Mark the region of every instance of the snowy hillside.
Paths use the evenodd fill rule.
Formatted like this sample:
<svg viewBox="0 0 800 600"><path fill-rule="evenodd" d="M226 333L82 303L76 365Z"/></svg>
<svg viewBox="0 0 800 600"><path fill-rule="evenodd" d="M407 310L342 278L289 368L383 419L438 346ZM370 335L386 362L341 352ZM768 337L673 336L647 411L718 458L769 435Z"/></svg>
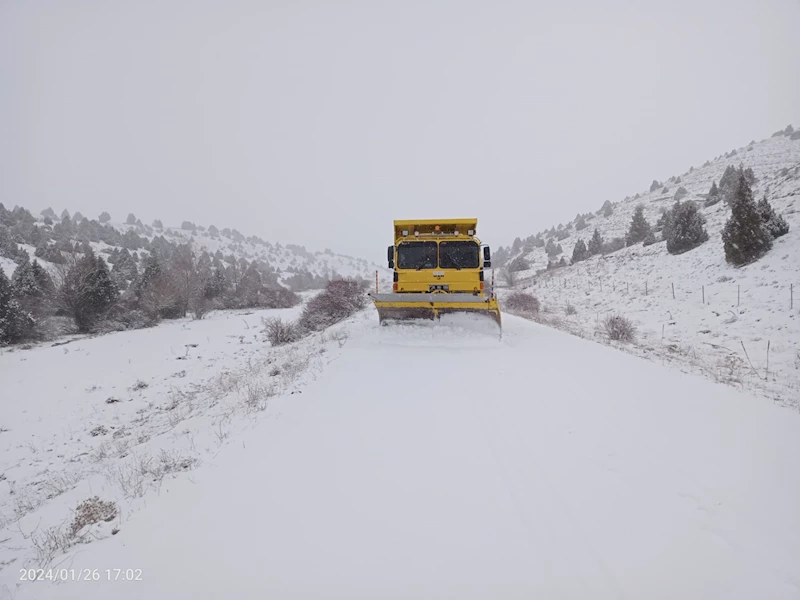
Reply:
<svg viewBox="0 0 800 600"><path fill-rule="evenodd" d="M184 320L156 328L79 340L67 345L0 354L0 367L11 402L0 403L0 499L7 522L0 532L0 599L135 598L488 598L606 598L796 598L800 583L800 487L795 473L800 449L800 415L731 389L506 315L503 339L474 330L468 320L451 319L450 325L379 327L371 309L324 333L289 347L271 348L261 341L256 325L261 314L218 313L203 321ZM436 376L424 378L424 393L410 394L406 385L391 385L399 373L428 373L434 365Z"/></svg>
<svg viewBox="0 0 800 600"><path fill-rule="evenodd" d="M124 235L130 233L150 242L160 236L174 244L191 243L197 253L205 251L212 255L219 253L223 257L233 256L237 260L243 258L249 262L258 261L277 273L279 282L297 291L323 287L326 280L342 277L355 277L372 281L376 270L382 268L363 259L335 253L330 250L310 252L302 246L291 244L273 244L256 236L246 237L235 229L218 229L212 226L208 228L187 223L186 228L170 227L155 227L141 223L131 224L111 221L106 223ZM95 251L105 255L113 249L126 247L137 254L137 260L148 256L148 250L127 245L115 245L93 242L92 246ZM13 260L0 256L0 264L10 278L16 264ZM33 246L22 244L33 260L35 250ZM43 217L37 214L38 226L45 226ZM71 240L76 244L82 237L77 233ZM40 258L41 262L47 266L47 261Z"/></svg>
<svg viewBox="0 0 800 600"><path fill-rule="evenodd" d="M532 268L517 273L516 288L530 291L541 299L545 313L541 319L584 336L603 337L598 325L605 315L615 313L630 318L640 330L636 345L625 346L632 351L658 356L658 360L679 361L718 380L755 389L771 397L800 406L800 205L800 136L783 134L750 144L661 183L614 204L610 216L603 216L603 210L584 216L586 229L576 230L576 220L551 230L554 243L560 244L564 252L553 259L569 262L578 239L588 243L596 228L606 241L626 236L635 207L641 205L651 226L656 223L664 209L672 207L677 190L685 189L684 200L696 201L707 221L708 241L684 254L670 255L663 242L643 247L641 243L565 267L546 270L549 261L544 248L534 248L534 237L517 241L505 264L523 256ZM757 262L737 269L726 262L720 233L731 212L725 201L706 207L702 204L714 181L718 183L727 166L752 168L756 178L754 193L756 200L766 196L775 210L783 215L791 228L788 234L775 240L772 250ZM539 238L551 237L546 229Z"/></svg>

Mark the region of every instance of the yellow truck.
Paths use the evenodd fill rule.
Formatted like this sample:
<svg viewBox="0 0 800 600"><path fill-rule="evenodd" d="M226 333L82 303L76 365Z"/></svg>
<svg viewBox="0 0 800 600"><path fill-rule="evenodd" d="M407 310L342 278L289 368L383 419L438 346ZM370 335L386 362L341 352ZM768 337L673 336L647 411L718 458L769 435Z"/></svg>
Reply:
<svg viewBox="0 0 800 600"><path fill-rule="evenodd" d="M370 293L378 312L380 324L393 320L424 319L437 320L442 314L467 313L491 317L500 327L501 318L497 300L486 277L485 270L492 266L489 246L483 246L477 236L477 219L427 219L423 220L394 220L394 242L387 252L388 267L393 271L392 293Z"/></svg>

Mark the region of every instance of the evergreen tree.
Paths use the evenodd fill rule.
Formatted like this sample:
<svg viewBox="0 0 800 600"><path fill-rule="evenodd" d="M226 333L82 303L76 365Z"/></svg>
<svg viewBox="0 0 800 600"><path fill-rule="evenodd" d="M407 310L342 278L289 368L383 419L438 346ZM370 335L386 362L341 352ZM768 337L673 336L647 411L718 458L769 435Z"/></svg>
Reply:
<svg viewBox="0 0 800 600"><path fill-rule="evenodd" d="M70 219L70 214L67 209L64 209L61 214L61 220L64 221L65 219L68 220Z"/></svg>
<svg viewBox="0 0 800 600"><path fill-rule="evenodd" d="M578 239L574 247L572 257L572 263L574 264L584 260L588 257L586 244L584 243L582 239Z"/></svg>
<svg viewBox="0 0 800 600"><path fill-rule="evenodd" d="M667 251L672 254L678 254L691 250L708 240L708 234L705 228L705 218L698 210L696 204L690 201L684 202L677 201L669 212L665 214L663 236L667 243Z"/></svg>
<svg viewBox="0 0 800 600"><path fill-rule="evenodd" d="M604 217L610 217L613 213L613 208L611 202L607 199L602 206L600 211Z"/></svg>
<svg viewBox="0 0 800 600"><path fill-rule="evenodd" d="M676 191L673 197L674 201L678 201L682 199L689 194L685 187L680 186Z"/></svg>
<svg viewBox="0 0 800 600"><path fill-rule="evenodd" d="M35 276L29 259L26 252L25 257L20 261L12 276L11 281L13 291L16 297L25 296L36 296L38 290Z"/></svg>
<svg viewBox="0 0 800 600"><path fill-rule="evenodd" d="M152 224L152 227L159 230L163 229L163 224L161 220L157 219L155 219Z"/></svg>
<svg viewBox="0 0 800 600"><path fill-rule="evenodd" d="M0 268L0 345L15 343L23 340L29 335L33 327L33 319L22 308L13 293L12 285L2 268Z"/></svg>
<svg viewBox="0 0 800 600"><path fill-rule="evenodd" d="M722 176L719 181L719 190L723 198L726 202L730 202L730 200L736 187L738 179L738 174L736 169L732 165L726 166L726 168Z"/></svg>
<svg viewBox="0 0 800 600"><path fill-rule="evenodd" d="M126 224L131 225L135 225L137 219L133 213L129 213L126 220Z"/></svg>
<svg viewBox="0 0 800 600"><path fill-rule="evenodd" d="M653 181L649 189L651 193L657 190L661 185L657 180L653 180Z"/></svg>
<svg viewBox="0 0 800 600"><path fill-rule="evenodd" d="M125 281L135 281L138 276L138 269L130 253L126 247L123 250L118 252L116 259L113 262L114 266L111 273L115 275L115 279Z"/></svg>
<svg viewBox="0 0 800 600"><path fill-rule="evenodd" d="M552 258L556 256L561 252L560 245L555 244L552 238L547 241L547 243L545 247L545 251L548 256Z"/></svg>
<svg viewBox="0 0 800 600"><path fill-rule="evenodd" d="M712 185L707 195L704 205L707 207L717 204L722 198L722 195L716 183L717 182L712 182Z"/></svg>
<svg viewBox="0 0 800 600"><path fill-rule="evenodd" d="M743 172L739 173L739 178L731 199L731 216L725 224L722 235L726 260L735 265L747 264L758 259L766 253L772 246L772 237L763 222L753 198L752 191Z"/></svg>
<svg viewBox="0 0 800 600"><path fill-rule="evenodd" d="M96 318L103 315L108 309L116 303L119 293L118 287L111 276L105 261L99 256L86 255L88 260L94 259L94 266L90 271L86 283L85 296L85 300L93 315Z"/></svg>
<svg viewBox="0 0 800 600"><path fill-rule="evenodd" d="M602 251L604 241L599 232L597 228L595 228L594 233L588 244L587 248L588 252L588 256L592 256L601 253Z"/></svg>
<svg viewBox="0 0 800 600"><path fill-rule="evenodd" d="M766 195L757 203L757 208L763 222L773 239L780 237L789 232L789 226L783 216L776 213L767 199Z"/></svg>
<svg viewBox="0 0 800 600"><path fill-rule="evenodd" d="M587 226L586 221L583 216L579 216L576 220L575 223L575 227L577 231L584 230Z"/></svg>
<svg viewBox="0 0 800 600"><path fill-rule="evenodd" d="M108 223L111 219L111 217L109 213L105 211L104 211L99 215L98 220L101 223Z"/></svg>
<svg viewBox="0 0 800 600"><path fill-rule="evenodd" d="M644 215L644 207L641 205L637 205L635 209L626 239L626 244L629 246L634 245L644 240L652 230L650 225Z"/></svg>

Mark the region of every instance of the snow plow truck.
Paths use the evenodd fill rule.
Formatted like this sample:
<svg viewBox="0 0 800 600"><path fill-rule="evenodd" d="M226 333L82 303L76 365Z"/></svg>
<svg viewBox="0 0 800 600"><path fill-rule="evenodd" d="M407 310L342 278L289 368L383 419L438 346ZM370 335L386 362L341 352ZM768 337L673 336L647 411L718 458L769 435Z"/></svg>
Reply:
<svg viewBox="0 0 800 600"><path fill-rule="evenodd" d="M501 318L497 299L484 271L491 267L490 247L482 245L477 236L477 219L442 219L438 220L394 220L394 242L387 250L388 267L393 271L392 293L369 293L377 309L380 323L413 319L437 320L443 315L453 313L467 313L491 318L501 327Z"/></svg>

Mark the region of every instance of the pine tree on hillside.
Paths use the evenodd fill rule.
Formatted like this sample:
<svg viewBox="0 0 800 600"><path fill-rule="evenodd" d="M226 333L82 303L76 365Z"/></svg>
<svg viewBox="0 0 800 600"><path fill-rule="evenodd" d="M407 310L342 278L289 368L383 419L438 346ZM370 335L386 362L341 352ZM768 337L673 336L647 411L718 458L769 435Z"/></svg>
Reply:
<svg viewBox="0 0 800 600"><path fill-rule="evenodd" d="M588 256L592 256L601 253L603 248L604 241L597 228L595 228L593 235L588 244L587 248L588 252Z"/></svg>
<svg viewBox="0 0 800 600"><path fill-rule="evenodd" d="M131 225L135 225L137 220L137 219L133 213L129 213L129 214L126 220L126 224Z"/></svg>
<svg viewBox="0 0 800 600"><path fill-rule="evenodd" d="M586 221L583 216L579 216L576 220L575 223L575 227L577 231L579 231L584 229L588 226L587 225Z"/></svg>
<svg viewBox="0 0 800 600"><path fill-rule="evenodd" d="M644 207L641 205L637 205L635 209L628 232L626 236L626 245L631 246L643 241L653 230L644 215Z"/></svg>
<svg viewBox="0 0 800 600"><path fill-rule="evenodd" d="M118 298L119 291L103 258L98 256L87 255L85 259L94 263L93 267L89 270L85 282L85 288L83 292L83 299L93 318L97 318L103 315L109 308L115 304Z"/></svg>
<svg viewBox="0 0 800 600"><path fill-rule="evenodd" d="M37 284L32 267L32 265L26 253L24 258L20 260L17 267L14 271L11 280L12 286L15 296L35 296L37 293Z"/></svg>
<svg viewBox="0 0 800 600"><path fill-rule="evenodd" d="M772 247L772 236L764 224L753 197L752 191L744 173L740 173L739 178L731 199L731 216L725 224L722 235L726 260L735 265L742 265L755 261L765 254Z"/></svg>
<svg viewBox="0 0 800 600"><path fill-rule="evenodd" d="M773 239L783 236L789 231L789 226L783 216L776 213L767 199L766 195L757 203L757 208L763 222Z"/></svg>
<svg viewBox="0 0 800 600"><path fill-rule="evenodd" d="M0 346L18 342L24 340L30 333L33 327L33 319L22 308L14 296L11 282L5 274L4 270L0 267Z"/></svg>
<svg viewBox="0 0 800 600"><path fill-rule="evenodd" d="M127 248L123 248L123 250L119 252L116 258L113 262L114 266L113 265L112 273L117 280L134 281L138 278L138 269L130 253Z"/></svg>
<svg viewBox="0 0 800 600"><path fill-rule="evenodd" d="M653 192L657 190L661 185L657 180L653 180L653 181L649 189L650 192Z"/></svg>
<svg viewBox="0 0 800 600"><path fill-rule="evenodd" d="M98 219L99 223L108 223L111 219L111 217L109 213L105 211L104 211L99 215Z"/></svg>
<svg viewBox="0 0 800 600"><path fill-rule="evenodd" d="M667 251L672 254L679 254L690 250L700 245L709 239L705 226L705 219L698 209L695 203L691 201L683 202L677 201L669 213L665 213L663 235L667 243Z"/></svg>
<svg viewBox="0 0 800 600"><path fill-rule="evenodd" d="M712 185L708 193L704 203L706 207L712 206L718 203L722 199L722 195L716 183L717 182L712 182Z"/></svg>
<svg viewBox="0 0 800 600"><path fill-rule="evenodd" d="M587 257L587 249L586 245L582 239L578 239L574 247L572 257L572 264L585 260Z"/></svg>

